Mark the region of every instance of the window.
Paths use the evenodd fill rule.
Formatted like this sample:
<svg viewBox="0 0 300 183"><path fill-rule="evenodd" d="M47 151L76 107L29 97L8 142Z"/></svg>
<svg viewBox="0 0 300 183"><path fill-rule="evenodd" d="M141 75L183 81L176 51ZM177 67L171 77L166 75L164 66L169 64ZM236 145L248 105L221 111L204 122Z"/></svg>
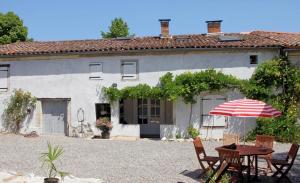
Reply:
<svg viewBox="0 0 300 183"><path fill-rule="evenodd" d="M1 91L4 92L8 91L9 85L9 67L11 66L7 65L0 65L0 93Z"/></svg>
<svg viewBox="0 0 300 183"><path fill-rule="evenodd" d="M138 123L141 124L147 124L148 122L148 100L146 99L138 99Z"/></svg>
<svg viewBox="0 0 300 183"><path fill-rule="evenodd" d="M257 64L258 62L258 56L256 55L250 55L250 64Z"/></svg>
<svg viewBox="0 0 300 183"><path fill-rule="evenodd" d="M121 69L122 79L128 80L133 79L137 79L137 61L122 61L121 64Z"/></svg>
<svg viewBox="0 0 300 183"><path fill-rule="evenodd" d="M102 66L103 64L99 62L95 63L90 63L89 66L89 70L90 74L89 78L92 79L102 79L102 75L103 71L102 72L103 67Z"/></svg>

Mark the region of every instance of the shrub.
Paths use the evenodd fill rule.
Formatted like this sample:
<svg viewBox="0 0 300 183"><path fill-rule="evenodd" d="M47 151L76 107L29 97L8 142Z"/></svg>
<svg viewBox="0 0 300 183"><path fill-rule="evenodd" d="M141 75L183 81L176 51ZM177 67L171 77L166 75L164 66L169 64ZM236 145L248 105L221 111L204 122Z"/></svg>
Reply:
<svg viewBox="0 0 300 183"><path fill-rule="evenodd" d="M190 137L194 139L198 136L199 136L200 133L199 133L198 129L195 128L191 126L189 126L187 130Z"/></svg>
<svg viewBox="0 0 300 183"><path fill-rule="evenodd" d="M36 98L32 96L30 92L26 92L20 89L16 90L14 90L14 91L10 98L6 108L5 109L3 115L4 126L7 130L11 132L17 133L19 132L23 122L27 116L29 114L30 114L36 103Z"/></svg>
<svg viewBox="0 0 300 183"><path fill-rule="evenodd" d="M263 134L275 136L276 140L282 142L300 142L300 127L297 122L297 118L299 115L299 110L297 110L297 105L300 101L300 69L299 69L292 65L290 63L286 57L282 57L280 58L276 58L270 61L260 64L257 68L255 72L244 89L244 91L249 99L251 98L265 101L282 112L282 116L274 119L260 118L257 119L257 127L253 131L248 134L248 139L253 140L257 134Z"/></svg>
<svg viewBox="0 0 300 183"><path fill-rule="evenodd" d="M233 181L231 180L232 178L230 174L226 173L220 178L222 179L218 182L223 183L229 183ZM215 177L212 177L213 173L212 169L211 171L210 169L206 174L205 178L206 180L210 178L210 179L209 183L213 183L217 182L215 181L216 179L216 175L213 176Z"/></svg>
<svg viewBox="0 0 300 183"><path fill-rule="evenodd" d="M69 173L57 170L56 161L58 161L61 156L64 152L63 148L60 146L56 146L52 147L52 146L48 141L48 151L41 154L42 168L44 168L46 170L47 174L47 178L56 178L57 174L63 179L65 176L69 174Z"/></svg>

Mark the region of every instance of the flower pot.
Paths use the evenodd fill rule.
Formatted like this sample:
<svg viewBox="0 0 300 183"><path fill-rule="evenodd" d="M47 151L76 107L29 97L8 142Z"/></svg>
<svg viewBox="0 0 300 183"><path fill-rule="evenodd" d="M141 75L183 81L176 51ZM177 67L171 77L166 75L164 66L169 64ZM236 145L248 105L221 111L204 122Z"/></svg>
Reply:
<svg viewBox="0 0 300 183"><path fill-rule="evenodd" d="M103 139L109 139L110 137L110 133L108 132L102 132L101 135Z"/></svg>
<svg viewBox="0 0 300 183"><path fill-rule="evenodd" d="M59 179L57 178L44 178L44 183L59 183Z"/></svg>

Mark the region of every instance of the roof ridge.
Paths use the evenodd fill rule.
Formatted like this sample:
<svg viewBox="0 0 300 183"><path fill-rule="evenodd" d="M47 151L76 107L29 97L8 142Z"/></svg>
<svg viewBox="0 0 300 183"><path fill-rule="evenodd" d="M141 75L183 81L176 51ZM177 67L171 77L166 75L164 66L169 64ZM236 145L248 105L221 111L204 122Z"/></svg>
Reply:
<svg viewBox="0 0 300 183"><path fill-rule="evenodd" d="M275 31L271 31L259 30L255 30L251 32L260 32L269 33L284 34L295 34L300 35L300 32L287 32Z"/></svg>

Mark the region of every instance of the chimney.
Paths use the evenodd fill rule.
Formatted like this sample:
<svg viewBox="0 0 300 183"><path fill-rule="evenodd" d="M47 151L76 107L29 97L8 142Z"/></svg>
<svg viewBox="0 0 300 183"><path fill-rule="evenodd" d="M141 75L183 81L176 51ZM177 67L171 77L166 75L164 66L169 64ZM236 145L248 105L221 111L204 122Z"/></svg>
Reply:
<svg viewBox="0 0 300 183"><path fill-rule="evenodd" d="M207 25L208 34L209 33L221 33L221 24L222 20L216 20L212 21L206 21Z"/></svg>
<svg viewBox="0 0 300 183"><path fill-rule="evenodd" d="M159 19L161 26L161 32L160 37L163 38L169 38L171 37L169 33L169 22L172 20L170 19Z"/></svg>

